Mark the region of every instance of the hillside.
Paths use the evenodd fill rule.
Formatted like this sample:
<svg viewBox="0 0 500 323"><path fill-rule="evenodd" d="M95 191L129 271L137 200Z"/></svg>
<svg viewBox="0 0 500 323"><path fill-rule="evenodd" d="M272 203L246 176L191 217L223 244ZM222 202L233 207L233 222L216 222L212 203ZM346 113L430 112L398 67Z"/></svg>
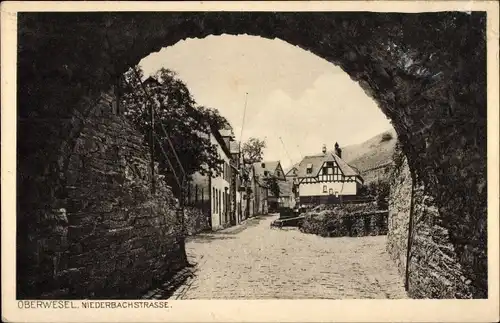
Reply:
<svg viewBox="0 0 500 323"><path fill-rule="evenodd" d="M374 168L391 162L393 153L397 139L397 135L393 129L387 131L375 136L364 142L359 144L342 147L342 159L359 170L367 183L378 179L383 179L386 173L384 169L372 170Z"/></svg>

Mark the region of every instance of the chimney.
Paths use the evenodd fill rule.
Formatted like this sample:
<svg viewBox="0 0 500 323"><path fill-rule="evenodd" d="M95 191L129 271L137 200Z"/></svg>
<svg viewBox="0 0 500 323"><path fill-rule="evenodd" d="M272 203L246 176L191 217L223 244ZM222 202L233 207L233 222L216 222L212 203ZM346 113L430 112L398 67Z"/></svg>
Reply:
<svg viewBox="0 0 500 323"><path fill-rule="evenodd" d="M326 154L327 148L326 150L326 145L323 145L322 149L322 153L325 154Z"/></svg>
<svg viewBox="0 0 500 323"><path fill-rule="evenodd" d="M335 153L338 157L342 158L341 153L342 155L342 150L343 149L339 148L339 145L336 141L335 146Z"/></svg>

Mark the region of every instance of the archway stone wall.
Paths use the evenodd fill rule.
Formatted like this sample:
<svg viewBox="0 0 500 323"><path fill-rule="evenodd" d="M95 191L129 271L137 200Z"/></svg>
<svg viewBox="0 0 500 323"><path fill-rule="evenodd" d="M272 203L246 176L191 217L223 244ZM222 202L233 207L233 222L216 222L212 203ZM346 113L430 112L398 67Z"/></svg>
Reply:
<svg viewBox="0 0 500 323"><path fill-rule="evenodd" d="M224 34L250 34L272 39L278 38L309 51L339 66L371 96L392 122L415 180L432 199L440 218L440 225L449 232L449 240L471 286L473 297L487 297L486 220L486 109L485 14L478 12L470 14L449 12L416 14L341 13L337 12L281 13L263 12L245 13L202 12L198 13L19 13L18 100L18 187L19 197L18 218L29 215L31 210L50 210L66 206L67 164L80 132L78 125L85 116L87 107L116 84L118 75L147 55L185 39Z"/></svg>

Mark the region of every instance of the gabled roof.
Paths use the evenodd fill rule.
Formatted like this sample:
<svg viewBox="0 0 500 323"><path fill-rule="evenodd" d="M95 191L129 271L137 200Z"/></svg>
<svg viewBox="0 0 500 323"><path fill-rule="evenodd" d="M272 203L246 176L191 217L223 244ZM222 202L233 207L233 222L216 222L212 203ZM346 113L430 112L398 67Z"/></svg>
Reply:
<svg viewBox="0 0 500 323"><path fill-rule="evenodd" d="M266 170L269 174L273 174L280 163L279 161L261 161L263 162L258 162L253 164L254 169L255 173L255 176L262 177L266 176L264 174Z"/></svg>
<svg viewBox="0 0 500 323"><path fill-rule="evenodd" d="M360 176L356 171L337 155L328 151L326 154L322 154L309 156L304 157L302 161L299 163L297 175L299 177L316 177L318 174L324 162L331 161L335 161L345 176ZM312 166L312 172L308 174L307 171L308 166Z"/></svg>
<svg viewBox="0 0 500 323"><path fill-rule="evenodd" d="M252 164L252 167L254 171L254 176L256 181L259 185L263 187L267 187L267 183L265 182L264 178L268 177L273 176L277 168L279 167L282 172L282 168L280 162L281 161L261 161L263 162L259 162ZM284 179L284 174L282 174L282 179ZM267 176L266 174L267 171Z"/></svg>
<svg viewBox="0 0 500 323"><path fill-rule="evenodd" d="M332 155L335 157L335 160L345 176L360 176L358 172L346 162L335 154Z"/></svg>
<svg viewBox="0 0 500 323"><path fill-rule="evenodd" d="M285 174L285 176L297 176L292 173L292 172L294 169L298 170L298 165L299 167L300 162L298 162L296 163L290 167Z"/></svg>

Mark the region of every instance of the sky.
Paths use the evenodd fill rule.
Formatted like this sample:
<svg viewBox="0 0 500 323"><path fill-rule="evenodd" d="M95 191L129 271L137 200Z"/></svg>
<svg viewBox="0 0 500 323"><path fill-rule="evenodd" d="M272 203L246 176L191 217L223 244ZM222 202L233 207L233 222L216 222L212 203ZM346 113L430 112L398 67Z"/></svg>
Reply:
<svg viewBox="0 0 500 323"><path fill-rule="evenodd" d="M264 152L264 161L280 160L284 169L288 168L292 163L299 162L303 156L320 153L324 143L331 150L337 141L341 147L362 142L380 133L392 128L390 122L373 101L342 69L307 51L280 40L244 35L222 35L196 39L188 39L149 55L139 63L146 76L154 73L162 67L175 71L188 88L195 101L200 105L217 109L232 125L236 139L245 141L252 137L265 139L267 146ZM246 100L246 112L243 122Z"/></svg>

